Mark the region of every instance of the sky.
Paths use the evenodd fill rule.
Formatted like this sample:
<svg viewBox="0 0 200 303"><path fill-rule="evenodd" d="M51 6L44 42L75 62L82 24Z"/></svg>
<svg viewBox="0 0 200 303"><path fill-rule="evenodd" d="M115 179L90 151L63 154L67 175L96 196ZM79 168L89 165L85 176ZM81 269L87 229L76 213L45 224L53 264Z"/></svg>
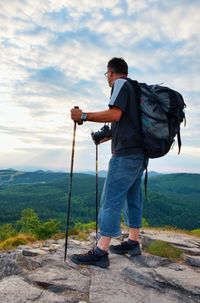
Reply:
<svg viewBox="0 0 200 303"><path fill-rule="evenodd" d="M39 169L57 171L69 171L70 167L73 129L74 124L70 117L70 108L78 106L85 112L99 111L107 109L111 90L104 75L108 61L113 57L123 57L129 65L129 77L149 84L162 83L178 91L182 94L187 105L186 111L187 125L181 127L182 143L181 155L177 155L177 143L166 157L150 161L149 169L163 173L184 172L200 173L200 145L199 136L200 122L199 117L200 101L200 34L200 0L194 0L95 0L9 0L0 2L0 154L0 169L12 168L26 171ZM104 124L87 122L77 127L74 166L74 171L95 171L95 147L90 135L91 131L98 131ZM99 145L99 170L106 170L111 154L110 142Z"/></svg>

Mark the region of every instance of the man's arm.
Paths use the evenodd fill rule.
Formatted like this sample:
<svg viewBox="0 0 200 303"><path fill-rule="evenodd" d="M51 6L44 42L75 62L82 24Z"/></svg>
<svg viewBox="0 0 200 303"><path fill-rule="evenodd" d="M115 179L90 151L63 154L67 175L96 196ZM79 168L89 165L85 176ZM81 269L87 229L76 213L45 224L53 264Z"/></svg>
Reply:
<svg viewBox="0 0 200 303"><path fill-rule="evenodd" d="M113 107L113 108L103 111L97 112L88 112L87 115L87 121L96 122L104 122L102 123L110 122L119 121L121 117L122 113L122 111L121 109L117 107ZM72 110L71 108L71 118L74 122L78 122L81 121L82 110L73 108Z"/></svg>

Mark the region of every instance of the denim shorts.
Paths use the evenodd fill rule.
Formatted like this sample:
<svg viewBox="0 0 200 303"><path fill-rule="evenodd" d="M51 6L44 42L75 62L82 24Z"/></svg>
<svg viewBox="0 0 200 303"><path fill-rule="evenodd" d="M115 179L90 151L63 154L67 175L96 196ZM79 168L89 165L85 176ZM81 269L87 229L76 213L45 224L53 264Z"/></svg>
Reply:
<svg viewBox="0 0 200 303"><path fill-rule="evenodd" d="M108 175L105 181L103 190L101 198L101 205L98 218L100 231L101 236L116 237L121 236L120 222L122 210L124 210L124 216L125 224L130 227L135 228L140 228L142 220L142 209L143 205L142 201L141 184L142 175L145 167L145 162L143 154L133 154L135 155L123 156L112 156L109 163Z"/></svg>

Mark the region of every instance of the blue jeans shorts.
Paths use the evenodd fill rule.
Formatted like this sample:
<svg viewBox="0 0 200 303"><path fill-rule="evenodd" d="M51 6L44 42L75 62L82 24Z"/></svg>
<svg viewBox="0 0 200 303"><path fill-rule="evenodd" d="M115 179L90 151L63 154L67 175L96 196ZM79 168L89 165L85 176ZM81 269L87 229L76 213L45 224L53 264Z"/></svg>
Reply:
<svg viewBox="0 0 200 303"><path fill-rule="evenodd" d="M135 155L123 156L112 156L109 163L108 175L105 181L103 190L101 198L101 205L98 218L100 231L101 236L116 237L121 235L120 223L121 215L122 210L124 210L124 216L125 224L130 227L135 228L140 228L142 224L142 208L143 206L141 188L141 181L143 172L145 167L144 164L145 162L143 154L133 154Z"/></svg>

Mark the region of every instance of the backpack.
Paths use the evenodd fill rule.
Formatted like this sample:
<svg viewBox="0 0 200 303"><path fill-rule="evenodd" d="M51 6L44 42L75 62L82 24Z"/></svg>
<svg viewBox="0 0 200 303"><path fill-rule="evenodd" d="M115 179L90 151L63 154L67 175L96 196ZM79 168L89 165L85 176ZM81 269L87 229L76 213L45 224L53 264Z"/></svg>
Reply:
<svg viewBox="0 0 200 303"><path fill-rule="evenodd" d="M156 158L161 157L167 154L175 141L175 137L177 136L178 144L178 155L180 152L181 146L180 125L183 121L187 122L186 121L184 110L186 105L181 94L178 92L167 87L159 85L148 85L145 83L140 83L134 80L129 81L134 87L137 94L138 100L138 111L141 118L140 120L145 156L148 158Z"/></svg>

